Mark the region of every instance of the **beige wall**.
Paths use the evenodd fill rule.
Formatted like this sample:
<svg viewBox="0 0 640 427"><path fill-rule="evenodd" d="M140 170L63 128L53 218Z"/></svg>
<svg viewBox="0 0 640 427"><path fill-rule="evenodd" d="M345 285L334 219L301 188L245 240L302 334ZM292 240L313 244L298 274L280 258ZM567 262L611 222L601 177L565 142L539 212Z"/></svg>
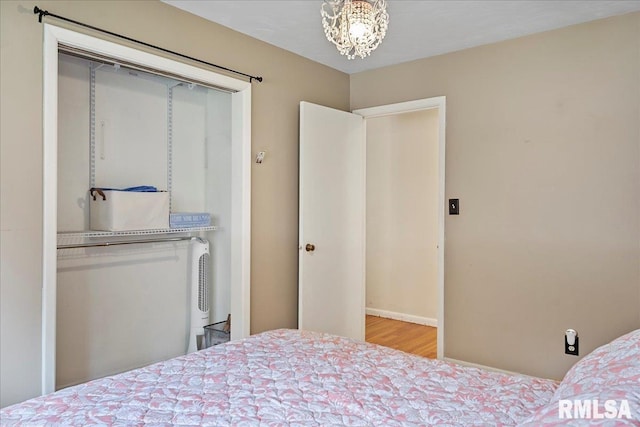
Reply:
<svg viewBox="0 0 640 427"><path fill-rule="evenodd" d="M460 198L460 215L445 217L445 356L539 376L560 378L577 358L563 354L563 331L571 327L580 333L581 355L625 332L640 327L640 13L635 13L436 57L351 75L351 109L443 95L447 96L446 198Z"/></svg>
<svg viewBox="0 0 640 427"><path fill-rule="evenodd" d="M298 171L298 102L304 100L346 110L349 102L349 79L347 75L204 20L159 2L139 1L88 2L70 1L42 1L37 4L43 9L208 61L264 77L264 83L254 83L252 103L252 143L254 153L263 150L268 153L263 165L253 165L252 228L251 332L256 332L281 327L297 327L297 211ZM40 364L40 337L42 183L42 27L32 13L34 2L1 1L0 6L1 53L0 68L2 98L0 120L1 200L0 207L1 231L0 384L1 406L39 394Z"/></svg>
<svg viewBox="0 0 640 427"><path fill-rule="evenodd" d="M438 109L421 111L366 119L367 143L367 211L366 308L425 318L433 322L437 317L438 172Z"/></svg>

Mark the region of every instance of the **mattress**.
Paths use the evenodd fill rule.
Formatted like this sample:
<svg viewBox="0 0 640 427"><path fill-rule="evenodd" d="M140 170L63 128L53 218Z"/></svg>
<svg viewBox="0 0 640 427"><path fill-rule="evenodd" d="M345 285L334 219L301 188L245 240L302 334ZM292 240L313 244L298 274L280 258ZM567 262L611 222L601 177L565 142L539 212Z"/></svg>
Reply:
<svg viewBox="0 0 640 427"><path fill-rule="evenodd" d="M376 345L320 333L292 330L275 330L120 374L96 380L5 408L0 413L1 425L69 425L280 426L424 426L516 425L550 401L558 385L555 381L493 372L420 357Z"/></svg>

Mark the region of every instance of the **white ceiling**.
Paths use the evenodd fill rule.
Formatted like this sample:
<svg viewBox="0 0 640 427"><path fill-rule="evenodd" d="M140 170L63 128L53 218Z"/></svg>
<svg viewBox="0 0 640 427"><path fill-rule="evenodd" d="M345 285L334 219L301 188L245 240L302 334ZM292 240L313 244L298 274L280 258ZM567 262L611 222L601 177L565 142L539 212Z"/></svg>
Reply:
<svg viewBox="0 0 640 427"><path fill-rule="evenodd" d="M161 0L166 3L287 50L347 73L353 73L518 37L606 17L640 10L640 0L414 0L387 0L390 19L387 35L382 44L368 58L349 60L340 54L324 36L320 13L322 0Z"/></svg>

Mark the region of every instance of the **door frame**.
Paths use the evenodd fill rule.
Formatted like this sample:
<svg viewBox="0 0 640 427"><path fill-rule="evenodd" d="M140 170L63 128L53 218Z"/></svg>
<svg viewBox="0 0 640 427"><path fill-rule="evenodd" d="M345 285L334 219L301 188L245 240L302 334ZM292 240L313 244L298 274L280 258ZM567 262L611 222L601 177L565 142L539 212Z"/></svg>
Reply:
<svg viewBox="0 0 640 427"><path fill-rule="evenodd" d="M438 214L437 277L438 303L437 352L437 359L444 359L444 264L445 202L445 150L446 140L445 136L446 130L446 96L435 97L354 110L351 112L361 115L365 119L413 112L438 108ZM365 157L366 155L366 136L365 138Z"/></svg>
<svg viewBox="0 0 640 427"><path fill-rule="evenodd" d="M231 295L230 308L234 321L231 339L239 339L250 335L250 263L251 213L251 83L171 59L49 24L45 23L43 33L43 160L42 307L41 390L43 394L55 391L56 354L57 236L57 201L58 53L59 43L141 65L166 71L232 91L232 161L233 165L231 197L231 208L234 221L231 231Z"/></svg>

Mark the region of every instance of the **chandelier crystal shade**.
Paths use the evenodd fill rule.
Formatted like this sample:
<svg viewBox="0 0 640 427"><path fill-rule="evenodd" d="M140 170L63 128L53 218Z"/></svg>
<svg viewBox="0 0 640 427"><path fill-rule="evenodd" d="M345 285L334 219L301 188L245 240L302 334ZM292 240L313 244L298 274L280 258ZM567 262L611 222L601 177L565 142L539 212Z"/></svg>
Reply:
<svg viewBox="0 0 640 427"><path fill-rule="evenodd" d="M328 40L335 44L338 50L342 55L346 55L349 60L357 57L364 58L377 48L382 41L386 34L389 18L386 8L386 0L324 0L321 11L323 27Z"/></svg>

